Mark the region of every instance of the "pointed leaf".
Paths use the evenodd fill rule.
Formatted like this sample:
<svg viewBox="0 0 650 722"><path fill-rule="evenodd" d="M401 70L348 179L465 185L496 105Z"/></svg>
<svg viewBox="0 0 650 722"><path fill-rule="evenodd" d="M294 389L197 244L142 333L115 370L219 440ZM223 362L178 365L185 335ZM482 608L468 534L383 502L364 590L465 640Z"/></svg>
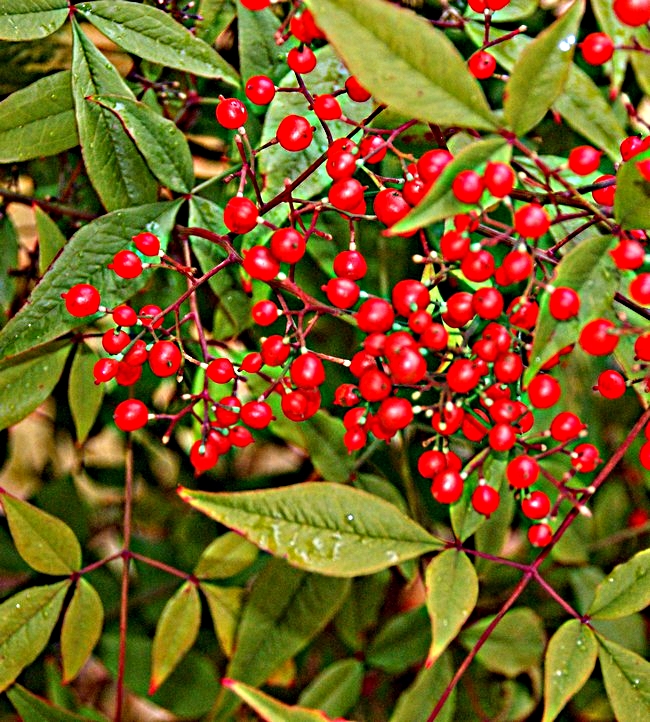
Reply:
<svg viewBox="0 0 650 722"><path fill-rule="evenodd" d="M237 10L243 6L235 0L200 0L198 7L198 14L200 18L195 25L197 36L211 44L215 41L219 34L225 30L235 18Z"/></svg>
<svg viewBox="0 0 650 722"><path fill-rule="evenodd" d="M613 571L597 587L594 599L588 610L589 616L599 619L614 619L626 616L645 609L650 603L650 549L638 553L628 561L615 567Z"/></svg>
<svg viewBox="0 0 650 722"><path fill-rule="evenodd" d="M74 147L79 143L78 134L75 120L71 86L71 72L66 70L44 77L25 87L12 93L0 103L0 163L18 162L44 156L54 155Z"/></svg>
<svg viewBox="0 0 650 722"><path fill-rule="evenodd" d="M300 568L334 576L355 576L374 572L440 547L440 542L389 503L359 490L329 482L310 482L271 490L228 493L213 493L179 489L181 498L203 513L240 533L261 548L283 558Z"/></svg>
<svg viewBox="0 0 650 722"><path fill-rule="evenodd" d="M365 660L367 664L394 675L403 673L424 661L431 643L430 622L424 604L407 611L392 615L367 647L365 651Z"/></svg>
<svg viewBox="0 0 650 722"><path fill-rule="evenodd" d="M258 548L239 535L233 532L227 532L216 539L203 551L193 573L200 579L225 579L235 575L247 568L255 561L258 555Z"/></svg>
<svg viewBox="0 0 650 722"><path fill-rule="evenodd" d="M511 130L518 135L523 135L536 126L562 92L567 81L577 38L576 36L584 10L584 0L575 0L572 6L557 20L543 31L530 43L526 46L514 66L504 92L504 112L506 121Z"/></svg>
<svg viewBox="0 0 650 722"><path fill-rule="evenodd" d="M244 590L237 587L222 587L212 584L202 583L200 587L206 597L213 622L214 630L222 649L227 657L231 657L234 650L234 643L242 607Z"/></svg>
<svg viewBox="0 0 650 722"><path fill-rule="evenodd" d="M64 615L61 633L61 654L63 666L63 683L67 684L77 676L89 657L100 638L103 626L104 614L101 598L92 585L81 576L77 582L74 593Z"/></svg>
<svg viewBox="0 0 650 722"><path fill-rule="evenodd" d="M102 302L109 307L122 302L142 287L148 274L142 274L144 278L122 281L107 266L116 252L123 248L131 237L144 230L148 230L158 235L165 248L182 200L158 203L106 214L76 232L30 296L30 301L11 319L0 333L0 368L17 363L21 355L60 336L86 322L68 314L61 296L77 283L91 283L101 290Z"/></svg>
<svg viewBox="0 0 650 722"><path fill-rule="evenodd" d="M84 343L78 347L71 366L68 385L68 400L76 431L77 440L82 443L87 439L89 433L97 418L104 396L104 384L94 384L93 368L99 357L87 348Z"/></svg>
<svg viewBox="0 0 650 722"><path fill-rule="evenodd" d="M42 276L58 253L65 245L66 239L56 223L43 211L37 205L34 210L39 246L39 270Z"/></svg>
<svg viewBox="0 0 650 722"><path fill-rule="evenodd" d="M84 162L91 181L107 210L155 202L157 194L157 185L136 147L125 131L119 119L110 111L87 99L91 96L113 94L135 98L115 68L88 39L77 24L73 22L72 86L77 123Z"/></svg>
<svg viewBox="0 0 650 722"><path fill-rule="evenodd" d="M0 39L15 42L15 41L34 40L46 37L54 32L63 25L68 16L69 6L67 0L4 0L0 5Z"/></svg>
<svg viewBox="0 0 650 722"><path fill-rule="evenodd" d="M650 158L650 153L646 152L635 157L630 161L622 164L616 175L616 191L614 203L614 212L616 221L625 229L650 228L650 183L641 174L636 163L645 158Z"/></svg>
<svg viewBox="0 0 650 722"><path fill-rule="evenodd" d="M10 495L4 491L0 491L0 500L5 511L13 540L21 557L35 570L47 574L69 574L81 568L81 547L72 529L61 520L24 501Z"/></svg>
<svg viewBox="0 0 650 722"><path fill-rule="evenodd" d="M438 658L442 652L457 635L476 605L478 597L478 578L474 567L465 553L452 549L448 549L437 555L427 567L425 579L427 591L426 601L432 625L432 642L428 657L428 664Z"/></svg>
<svg viewBox="0 0 650 722"><path fill-rule="evenodd" d="M634 31L619 20L614 12L612 0L590 0L590 4L598 23L599 30L607 34L613 41L615 46L624 46L628 44ZM630 56L641 55L645 53L631 53L621 50L615 52L606 66L607 74L610 78L610 98L613 93L617 94L623 82Z"/></svg>
<svg viewBox="0 0 650 722"><path fill-rule="evenodd" d="M192 156L185 137L172 121L161 116L144 103L134 100L130 97L110 95L93 96L92 100L112 112L119 118L127 132L145 159L149 168L155 177L165 186L180 193L187 193L191 190L194 180Z"/></svg>
<svg viewBox="0 0 650 722"><path fill-rule="evenodd" d="M288 51L298 43L293 37L288 44L278 45L275 38L280 28L281 22L270 7L260 11L252 11L247 9L240 4L237 9L238 44L240 70L242 78L247 79L256 75L265 75L275 80L280 76L286 74L286 59ZM310 74L310 87L313 79Z"/></svg>
<svg viewBox="0 0 650 722"><path fill-rule="evenodd" d="M266 722L326 722L331 719L323 712L304 707L287 705L252 687L232 679L223 679L222 684L233 692L245 702Z"/></svg>
<svg viewBox="0 0 650 722"><path fill-rule="evenodd" d="M453 671L450 653L446 652L431 665L422 667L413 683L400 696L394 711L389 722L427 722L433 707L432 700L439 699L452 679ZM456 689L454 689L437 718L437 722L454 722Z"/></svg>
<svg viewBox="0 0 650 722"><path fill-rule="evenodd" d="M56 624L70 581L64 580L51 585L32 587L12 596L0 605L0 658L3 662L0 666L0 692L4 691L16 678L24 668L36 659L45 647Z"/></svg>
<svg viewBox="0 0 650 722"><path fill-rule="evenodd" d="M205 77L218 78L233 85L239 84L236 71L221 58L212 47L195 36L186 28L160 9L121 0L96 0L92 2L76 4L76 10L81 14L107 37L128 52L155 63Z"/></svg>
<svg viewBox="0 0 650 722"><path fill-rule="evenodd" d="M544 363L561 349L577 341L582 328L586 323L607 313L611 306L618 284L619 274L611 257L608 252L612 245L612 236L595 236L579 243L564 256L556 268L552 283L554 287L567 286L577 291L581 300L580 310L577 316L567 321L558 322L551 315L549 309L549 294L544 294L541 301L539 317L533 338L533 346L530 353L530 363L524 378L526 384L538 373Z"/></svg>
<svg viewBox="0 0 650 722"><path fill-rule="evenodd" d="M640 87L646 95L650 94L650 57L647 52L639 51L634 51L629 53L629 58L633 67L637 81ZM628 39L632 34L642 48L646 48L650 47L650 30L647 25L639 27L631 28L623 26L627 31ZM619 20L619 26L621 25Z"/></svg>
<svg viewBox="0 0 650 722"><path fill-rule="evenodd" d="M67 710L53 705L46 700L33 694L19 684L14 684L7 692L7 696L19 714L23 722L87 722L92 719L96 721L106 719L94 712L92 718L78 715Z"/></svg>
<svg viewBox="0 0 650 722"><path fill-rule="evenodd" d="M434 28L423 18L410 11L379 0L308 0L307 4L314 14L317 22L349 69L377 100L410 117L446 126L452 125L487 130L495 129L498 125L478 83L471 75L462 57L444 33Z"/></svg>
<svg viewBox="0 0 650 722"><path fill-rule="evenodd" d="M608 698L614 712L617 722L642 722L650 717L650 663L637 654L616 643L598 635L597 639L600 647L598 655Z"/></svg>
<svg viewBox="0 0 650 722"><path fill-rule="evenodd" d="M352 478L356 469L354 459L348 452L343 442L343 438L345 431L342 421L324 410L320 410L313 416L298 426L304 437L307 451L314 466L320 473L322 477L335 482L346 483Z"/></svg>
<svg viewBox="0 0 650 722"><path fill-rule="evenodd" d="M566 622L558 629L549 642L545 655L544 696L545 704L543 722L551 722L555 719L566 704L583 686L592 673L596 662L598 647L593 631L585 624L575 619Z"/></svg>
<svg viewBox="0 0 650 722"><path fill-rule="evenodd" d="M2 254L0 254L0 313L6 312L13 300L16 288L16 279L8 272L12 269L18 268L18 234L14 225L11 219L5 212L0 215L0 246L2 249ZM4 320L0 315L0 325Z"/></svg>
<svg viewBox="0 0 650 722"><path fill-rule="evenodd" d="M19 364L0 371L0 429L6 428L20 421L37 408L51 393L61 376L70 347L68 344L53 350L44 350L43 355L32 358Z"/></svg>
<svg viewBox="0 0 650 722"><path fill-rule="evenodd" d="M357 659L342 659L331 664L315 677L303 691L298 700L298 704L304 707L318 709L331 717L340 717L345 714L357 704L362 690L362 684L365 673L364 665Z"/></svg>
<svg viewBox="0 0 650 722"><path fill-rule="evenodd" d="M198 591L195 584L186 581L166 604L158 621L152 647L152 667L149 694L153 694L163 683L194 644L199 631L201 614L201 607Z"/></svg>

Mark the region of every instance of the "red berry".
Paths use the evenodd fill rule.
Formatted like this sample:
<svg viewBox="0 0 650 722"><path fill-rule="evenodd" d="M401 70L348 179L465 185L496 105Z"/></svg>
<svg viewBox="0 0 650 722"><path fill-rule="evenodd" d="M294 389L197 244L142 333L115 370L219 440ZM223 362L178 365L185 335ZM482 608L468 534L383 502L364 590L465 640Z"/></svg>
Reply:
<svg viewBox="0 0 650 722"><path fill-rule="evenodd" d="M584 59L588 63L595 66L601 65L610 60L614 52L615 47L612 38L604 32L594 32L587 35L579 45Z"/></svg>
<svg viewBox="0 0 650 722"><path fill-rule="evenodd" d="M304 255L306 248L306 242L304 236L292 228L282 228L277 230L272 234L270 242L270 251L278 261L293 264L297 263Z"/></svg>
<svg viewBox="0 0 650 722"><path fill-rule="evenodd" d="M350 152L340 152L328 156L325 168L328 175L334 180L351 177L356 170L357 164L357 156Z"/></svg>
<svg viewBox="0 0 650 722"><path fill-rule="evenodd" d="M619 372L610 369L600 373L595 389L602 394L605 398L612 399L620 398L624 395L627 387L625 380Z"/></svg>
<svg viewBox="0 0 650 722"><path fill-rule="evenodd" d="M341 118L342 112L339 102L333 95L327 94L314 96L313 109L316 116L322 120L335 120Z"/></svg>
<svg viewBox="0 0 650 722"><path fill-rule="evenodd" d="M451 190L456 199L463 203L470 204L476 204L480 199L484 189L484 185L483 180L477 172L472 170L465 170L459 172L452 183Z"/></svg>
<svg viewBox="0 0 650 722"><path fill-rule="evenodd" d="M471 501L473 507L476 512L488 517L496 511L500 502L500 495L498 490L486 484L479 484L472 494Z"/></svg>
<svg viewBox="0 0 650 722"><path fill-rule="evenodd" d="M299 74L307 74L314 70L317 64L317 59L313 51L308 46L304 45L298 48L293 48L288 52L287 59L287 63L290 69Z"/></svg>
<svg viewBox="0 0 650 722"><path fill-rule="evenodd" d="M356 281L364 277L367 271L367 264L362 254L355 250L341 251L335 258L333 264L333 270L338 277L345 278Z"/></svg>
<svg viewBox="0 0 650 722"><path fill-rule="evenodd" d="M534 484L538 477L539 473L539 463L533 458L524 454L513 458L508 464L506 468L506 476L510 485L515 488L520 489L527 488Z"/></svg>
<svg viewBox="0 0 650 722"><path fill-rule="evenodd" d="M610 174L599 176L593 183L608 183L604 187L596 189L592 191L592 197L597 203L608 206L612 206L614 204L614 200L616 187L615 183L616 177Z"/></svg>
<svg viewBox="0 0 650 722"><path fill-rule="evenodd" d="M123 360L128 364L132 366L140 366L145 363L148 357L148 352L146 343L141 339L137 339L125 355Z"/></svg>
<svg viewBox="0 0 650 722"><path fill-rule="evenodd" d="M162 315L162 309L158 306L154 304L147 304L141 308L139 312L139 318L143 326L153 328L151 329L156 329L163 325L164 318ZM158 320L153 321L154 317Z"/></svg>
<svg viewBox="0 0 650 722"><path fill-rule="evenodd" d="M268 76L262 75L250 77L245 86L245 93L248 99L253 103L257 105L265 105L269 103L273 100L276 91L274 83Z"/></svg>
<svg viewBox="0 0 650 722"><path fill-rule="evenodd" d="M491 448L497 452L503 452L508 451L513 448L516 442L516 432L514 428L508 424L504 423L498 423L488 432L488 442Z"/></svg>
<svg viewBox="0 0 650 722"><path fill-rule="evenodd" d="M639 459L641 464L645 469L650 470L650 441L646 441L642 446L639 452Z"/></svg>
<svg viewBox="0 0 650 722"><path fill-rule="evenodd" d="M498 198L502 198L508 195L514 187L516 177L514 171L510 165L500 162L493 162L491 161L487 163L483 176L483 180L488 191L494 196Z"/></svg>
<svg viewBox="0 0 650 722"><path fill-rule="evenodd" d="M265 429L273 419L273 413L271 408L265 401L249 401L241 407L240 416L241 420L248 426L255 429Z"/></svg>
<svg viewBox="0 0 650 722"><path fill-rule="evenodd" d="M151 232L143 232L132 237L136 249L144 255L152 257L154 256L158 256L160 251L161 246L159 238Z"/></svg>
<svg viewBox="0 0 650 722"><path fill-rule="evenodd" d="M440 251L443 258L449 262L462 260L466 256L469 251L471 242L469 237L465 236L458 232L452 230L444 234L440 239Z"/></svg>
<svg viewBox="0 0 650 722"><path fill-rule="evenodd" d="M629 292L634 301L642 305L650 305L650 273L640 273L632 281L629 285Z"/></svg>
<svg viewBox="0 0 650 722"><path fill-rule="evenodd" d="M142 262L138 256L134 252L126 250L122 250L115 254L113 261L108 264L108 268L113 270L119 277L126 279L131 279L135 278L141 274L143 269Z"/></svg>
<svg viewBox="0 0 650 722"><path fill-rule="evenodd" d="M365 187L358 180L349 177L340 179L334 182L330 188L328 195L329 202L336 208L343 211L354 212L364 200Z"/></svg>
<svg viewBox="0 0 650 722"><path fill-rule="evenodd" d="M108 358L98 359L93 368L93 373L95 380L95 384L99 384L110 380L116 376L119 367L119 363L116 359Z"/></svg>
<svg viewBox="0 0 650 722"><path fill-rule="evenodd" d="M356 318L358 326L361 331L366 333L377 332L386 332L392 327L395 317L392 306L387 301L377 298L370 298L363 302L356 314Z"/></svg>
<svg viewBox="0 0 650 722"><path fill-rule="evenodd" d="M536 547L546 547L551 541L553 536L553 532L551 528L548 524L542 523L541 524L537 524L530 527L527 533L527 538L532 545Z"/></svg>
<svg viewBox="0 0 650 722"><path fill-rule="evenodd" d="M190 450L189 457L191 463L195 470L195 475L197 476L213 468L217 465L219 459L219 455L215 444L210 442L210 438L204 442L199 439L194 442Z"/></svg>
<svg viewBox="0 0 650 722"><path fill-rule="evenodd" d="M628 26L637 27L644 25L650 21L650 0L614 0L613 7L614 13L621 22Z"/></svg>
<svg viewBox="0 0 650 722"><path fill-rule="evenodd" d="M129 399L119 403L116 408L114 414L114 420L118 428L126 432L134 431L144 427L148 421L148 409L142 401L135 399Z"/></svg>
<svg viewBox="0 0 650 722"><path fill-rule="evenodd" d="M410 424L414 417L413 407L407 399L392 396L382 401L376 414L376 418L385 430L394 433L399 430L403 429Z"/></svg>
<svg viewBox="0 0 650 722"><path fill-rule="evenodd" d="M137 314L134 309L129 306L121 305L114 308L112 315L113 320L118 326L127 327L131 327L137 323Z"/></svg>
<svg viewBox="0 0 650 722"><path fill-rule="evenodd" d="M98 311L100 303L100 295L98 291L94 286L84 283L73 285L67 293L61 294L65 302L66 309L72 316L79 317L83 317L94 314Z"/></svg>
<svg viewBox="0 0 650 722"><path fill-rule="evenodd" d="M475 362L468 359L457 359L451 364L447 370L446 375L447 384L451 390L457 393L465 394L473 390L479 383L481 376L480 372Z"/></svg>
<svg viewBox="0 0 650 722"><path fill-rule="evenodd" d="M258 11L262 10L266 8L270 5L271 0L240 0L241 4L247 9L253 11Z"/></svg>
<svg viewBox="0 0 650 722"><path fill-rule="evenodd" d="M435 411L432 417L431 422L432 428L438 433L444 436L448 436L452 435L461 428L465 414L463 408L449 403L443 407L442 413L439 411Z"/></svg>
<svg viewBox="0 0 650 722"><path fill-rule="evenodd" d="M574 289L567 287L557 287L552 292L549 299L549 311L552 317L561 321L567 320L574 317L578 314L580 307L580 298L578 294Z"/></svg>
<svg viewBox="0 0 650 722"><path fill-rule="evenodd" d="M142 374L142 365L132 365L125 360L124 360L119 363L115 378L118 385L123 386L130 386L135 384L140 378Z"/></svg>
<svg viewBox="0 0 650 722"><path fill-rule="evenodd" d="M216 108L216 119L222 126L228 129L236 129L244 125L248 116L248 112L245 105L241 100L234 98L221 98L219 103Z"/></svg>
<svg viewBox="0 0 650 722"><path fill-rule="evenodd" d="M352 280L345 278L334 278L329 280L327 284L321 288L326 294L329 302L337 308L348 309L355 305L359 299L360 289L358 285Z"/></svg>
<svg viewBox="0 0 650 722"><path fill-rule="evenodd" d="M126 332L115 329L112 329L105 332L102 337L102 345L105 351L111 355L115 355L120 353L128 346L131 341L130 337Z"/></svg>
<svg viewBox="0 0 650 722"><path fill-rule="evenodd" d="M468 61L468 67L472 75L478 79L487 79L493 76L496 69L496 60L494 56L485 50L480 50L473 54Z"/></svg>
<svg viewBox="0 0 650 722"><path fill-rule="evenodd" d="M561 394L561 388L559 382L553 377L546 374L539 374L532 379L528 386L527 390L530 403L534 408L549 408L559 401Z"/></svg>
<svg viewBox="0 0 650 722"><path fill-rule="evenodd" d="M363 137L359 145L359 156L367 163L373 164L381 162L387 154L387 146L380 136L367 134Z"/></svg>
<svg viewBox="0 0 650 722"><path fill-rule="evenodd" d="M464 482L459 472L455 470L446 469L435 476L431 486L431 492L434 499L440 503L447 504L451 504L459 500L463 492Z"/></svg>
<svg viewBox="0 0 650 722"><path fill-rule="evenodd" d="M522 207L514 213L514 226L517 233L526 238L538 238L544 235L548 230L550 226L550 220L546 211L540 205L534 204L530 204Z"/></svg>
<svg viewBox="0 0 650 722"><path fill-rule="evenodd" d="M256 245L250 248L244 255L243 266L244 270L253 278L258 280L269 281L273 280L280 271L280 265L269 249L265 246Z"/></svg>
<svg viewBox="0 0 650 722"><path fill-rule="evenodd" d="M170 377L177 373L182 363L182 353L176 344L171 341L165 340L160 340L155 343L150 350L148 359L151 370L157 377Z"/></svg>
<svg viewBox="0 0 650 722"><path fill-rule="evenodd" d="M549 497L543 491L535 490L527 496L523 498L521 504L523 513L527 518L535 520L541 519L547 516L551 507L551 503Z"/></svg>
<svg viewBox="0 0 650 722"><path fill-rule="evenodd" d="M568 441L577 437L585 427L577 415L571 412L560 412L551 423L550 430L552 438L559 442Z"/></svg>
<svg viewBox="0 0 650 722"><path fill-rule="evenodd" d="M389 227L393 225L403 218L411 210L411 206L405 201L402 194L399 190L390 188L383 188L375 197L373 204L373 210L379 221Z"/></svg>
<svg viewBox="0 0 650 722"><path fill-rule="evenodd" d="M359 82L355 76L349 76L345 82L345 90L352 101L361 103L370 99L371 95Z"/></svg>
<svg viewBox="0 0 650 722"><path fill-rule="evenodd" d="M442 318L445 323L453 328L460 328L466 325L474 318L475 314L473 307L473 295L468 292L461 291L451 295L446 303L447 309L442 315Z"/></svg>
<svg viewBox="0 0 650 722"><path fill-rule="evenodd" d="M223 219L225 224L229 231L238 234L243 234L247 233L257 226L258 210L254 202L248 198L240 196L235 196L228 201L224 209Z"/></svg>
<svg viewBox="0 0 650 722"><path fill-rule="evenodd" d="M622 239L613 250L609 251L610 256L612 257L617 268L624 270L636 270L644 264L645 260L645 248L639 241L631 239Z"/></svg>
<svg viewBox="0 0 650 722"><path fill-rule="evenodd" d="M306 149L310 144L313 138L313 128L307 119L302 116L292 114L283 118L279 124L276 135L278 141L281 147L290 152L297 152Z"/></svg>
<svg viewBox="0 0 650 722"><path fill-rule="evenodd" d="M235 426L229 430L228 438L230 439L232 446L242 448L247 446L254 442L254 439L250 431L246 428L242 426Z"/></svg>
<svg viewBox="0 0 650 722"><path fill-rule="evenodd" d="M469 281L479 283L483 282L492 277L495 269L495 263L494 256L488 251L484 249L474 251L470 250L465 256L461 262L460 270Z"/></svg>
<svg viewBox="0 0 650 722"><path fill-rule="evenodd" d="M403 279L396 284L393 288L391 296L393 306L398 314L407 318L414 311L420 309L426 309L430 302L430 297L428 288L422 282L411 279Z"/></svg>
<svg viewBox="0 0 650 722"><path fill-rule="evenodd" d="M229 359L223 358L218 358L209 362L206 369L206 373L209 379L215 383L220 384L228 383L230 381L235 378L235 371L232 363Z"/></svg>
<svg viewBox="0 0 650 722"><path fill-rule="evenodd" d="M325 35L322 31L316 24L312 14L308 9L304 9L300 15L294 15L291 19L289 28L292 34L302 43L308 44L317 39L324 39Z"/></svg>
<svg viewBox="0 0 650 722"><path fill-rule="evenodd" d="M453 157L449 151L442 149L433 149L425 152L417 162L417 168L419 176L426 182L430 183L436 180L440 175L448 163L452 161Z"/></svg>
<svg viewBox="0 0 650 722"><path fill-rule="evenodd" d="M634 346L635 354L637 359L644 361L650 361L650 333L646 333L637 337Z"/></svg>
<svg viewBox="0 0 650 722"><path fill-rule="evenodd" d="M579 176L588 175L597 170L600 164L600 160L603 153L591 146L583 145L572 149L568 157L568 165L571 171Z"/></svg>
<svg viewBox="0 0 650 722"><path fill-rule="evenodd" d="M359 377L359 393L364 400L371 402L381 401L389 396L392 390L392 382L389 376L382 371L375 367L367 370Z"/></svg>
<svg viewBox="0 0 650 722"><path fill-rule="evenodd" d="M584 326L579 337L579 344L586 353L596 356L606 355L613 352L617 345L619 340L619 336L612 332L615 328L615 324L607 319L598 318L591 321Z"/></svg>
<svg viewBox="0 0 650 722"><path fill-rule="evenodd" d="M322 385L326 380L325 370L321 359L312 352L308 352L300 355L292 362L290 369L290 376L292 381L295 386L304 388L305 387L309 388Z"/></svg>

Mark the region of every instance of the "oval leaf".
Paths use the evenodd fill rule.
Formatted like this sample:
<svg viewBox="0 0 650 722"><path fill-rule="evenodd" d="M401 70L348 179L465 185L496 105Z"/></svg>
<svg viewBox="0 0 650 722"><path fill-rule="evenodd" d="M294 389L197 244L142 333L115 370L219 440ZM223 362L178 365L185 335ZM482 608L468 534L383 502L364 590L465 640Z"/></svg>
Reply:
<svg viewBox="0 0 650 722"><path fill-rule="evenodd" d="M42 210L37 205L34 209L39 248L39 270L42 275L66 243L66 239L56 223Z"/></svg>
<svg viewBox="0 0 650 722"><path fill-rule="evenodd" d="M453 671L450 653L446 651L434 664L421 668L414 682L400 696L390 722L428 722L433 706L433 700L439 699L444 692L453 677ZM437 718L437 722L455 722L455 709L456 689L454 689Z"/></svg>
<svg viewBox="0 0 650 722"><path fill-rule="evenodd" d="M431 664L457 635L476 605L478 597L478 578L474 566L465 554L454 549L449 549L436 556L427 568L425 579L427 594L426 602L432 626L432 642L426 663Z"/></svg>
<svg viewBox="0 0 650 722"><path fill-rule="evenodd" d="M617 722L641 722L650 718L650 663L637 654L614 642L606 639L599 635L597 639L600 646L598 655L608 698L613 709Z"/></svg>
<svg viewBox="0 0 650 722"><path fill-rule="evenodd" d="M104 396L104 385L94 383L93 368L99 357L88 349L85 344L81 344L78 348L71 366L68 387L68 399L78 441L84 443L98 415Z"/></svg>
<svg viewBox="0 0 650 722"><path fill-rule="evenodd" d="M215 633L223 651L227 657L231 657L234 649L234 642L241 611L244 590L237 587L222 587L211 584L202 583L200 587L206 598L213 622Z"/></svg>
<svg viewBox="0 0 650 722"><path fill-rule="evenodd" d="M440 542L389 503L360 490L329 482L309 482L270 490L228 493L214 493L195 491L179 487L180 497L199 511L242 534L260 548L287 559L293 566L323 574L346 577L372 573L440 547Z"/></svg>
<svg viewBox="0 0 650 722"><path fill-rule="evenodd" d="M552 722L570 699L580 690L591 675L596 662L598 647L593 631L585 624L575 619L566 622L558 629L549 642L545 655L544 694L545 704L543 722Z"/></svg>
<svg viewBox="0 0 650 722"><path fill-rule="evenodd" d="M34 40L46 37L62 26L68 17L69 7L67 0L4 0L0 5L0 39L10 41L17 41Z"/></svg>
<svg viewBox="0 0 650 722"><path fill-rule="evenodd" d="M66 610L63 621L61 633L61 654L63 666L63 684L68 683L76 677L87 660L98 641L101 635L104 617L103 606L99 595L92 585L82 577L77 582L73 596Z"/></svg>
<svg viewBox="0 0 650 722"><path fill-rule="evenodd" d="M203 552L194 570L194 575L200 579L224 579L235 575L247 568L255 561L258 555L258 548L239 535L233 532L227 532L213 541Z"/></svg>
<svg viewBox="0 0 650 722"><path fill-rule="evenodd" d="M599 619L614 619L626 616L645 609L650 603L650 550L644 550L625 563L616 566L610 575L600 583L596 590L595 597L588 611L591 617Z"/></svg>
<svg viewBox="0 0 650 722"><path fill-rule="evenodd" d="M192 187L194 180L193 163L191 153L185 137L172 121L160 116L146 104L125 96L99 95L90 99L114 113L121 121L125 129L145 159L149 168L155 177L165 186L180 193L188 193Z"/></svg>
<svg viewBox="0 0 650 722"><path fill-rule="evenodd" d="M298 700L298 704L307 707L321 710L331 717L340 717L349 711L358 701L361 693L363 680L365 673L364 665L357 659L343 659L335 662L330 665L314 678L301 694Z"/></svg>
<svg viewBox="0 0 650 722"><path fill-rule="evenodd" d="M23 722L87 722L91 718L78 715L51 704L42 698L33 694L20 685L14 684L7 692L7 696L19 714ZM94 712L92 719L97 721L107 719Z"/></svg>
<svg viewBox="0 0 650 722"><path fill-rule="evenodd" d="M431 643L430 622L424 604L404 612L396 614L388 620L365 650L365 659L368 665L375 667L393 675L404 673L409 669L423 662Z"/></svg>
<svg viewBox="0 0 650 722"><path fill-rule="evenodd" d="M67 579L51 585L32 587L11 597L0 605L0 658L3 662L0 666L0 692L4 691L16 678L25 667L35 660L45 647L56 623L70 583Z"/></svg>
<svg viewBox="0 0 650 722"><path fill-rule="evenodd" d="M486 130L495 129L498 125L478 83L471 75L464 60L452 43L442 32L434 28L423 18L410 11L379 0L308 0L307 4L312 10L319 25L350 70L377 100L410 117L446 126L470 127Z"/></svg>
<svg viewBox="0 0 650 722"><path fill-rule="evenodd" d="M80 544L71 528L61 520L1 490L0 499L9 523L9 529L20 556L34 569L42 573L54 575L70 574L80 569L82 556Z"/></svg>
<svg viewBox="0 0 650 722"><path fill-rule="evenodd" d="M78 3L75 9L107 37L128 52L155 63L202 76L220 79L234 85L240 84L236 71L221 58L212 47L195 36L186 28L160 9L121 0L97 0L90 3Z"/></svg>
<svg viewBox="0 0 650 722"><path fill-rule="evenodd" d="M158 621L152 647L152 667L149 694L152 695L163 683L194 644L200 627L201 609L198 591L195 584L186 581L166 604Z"/></svg>
<svg viewBox="0 0 650 722"><path fill-rule="evenodd" d="M0 163L18 162L56 154L77 146L79 142L75 119L71 85L71 71L62 71L43 78L11 94L0 103Z"/></svg>
<svg viewBox="0 0 650 722"><path fill-rule="evenodd" d="M645 158L650 158L650 153L644 153L621 165L616 175L616 192L614 202L615 219L625 229L650 228L650 183L641 174L636 163Z"/></svg>

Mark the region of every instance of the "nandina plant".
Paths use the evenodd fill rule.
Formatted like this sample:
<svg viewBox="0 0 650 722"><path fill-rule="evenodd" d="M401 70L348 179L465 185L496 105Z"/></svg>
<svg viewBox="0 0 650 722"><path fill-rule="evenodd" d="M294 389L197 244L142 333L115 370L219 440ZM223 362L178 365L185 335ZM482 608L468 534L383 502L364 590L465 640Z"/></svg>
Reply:
<svg viewBox="0 0 650 722"><path fill-rule="evenodd" d="M650 589L648 472L650 468L650 115L650 1L582 0L542 7L534 0L472 0L449 5L381 0L261 0L174 2L0 0L0 47L4 64L0 118L1 183L0 376L1 480L0 713L25 720L391 720L642 720L650 717L647 617Z"/></svg>

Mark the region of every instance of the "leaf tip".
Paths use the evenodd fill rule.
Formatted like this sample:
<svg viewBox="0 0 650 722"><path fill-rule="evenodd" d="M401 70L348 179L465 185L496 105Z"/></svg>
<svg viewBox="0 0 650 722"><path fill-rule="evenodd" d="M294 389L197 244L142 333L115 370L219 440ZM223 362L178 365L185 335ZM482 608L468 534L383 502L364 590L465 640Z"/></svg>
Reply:
<svg viewBox="0 0 650 722"><path fill-rule="evenodd" d="M224 677L221 681L222 686L228 689L232 689L235 685L237 681L231 678Z"/></svg>
<svg viewBox="0 0 650 722"><path fill-rule="evenodd" d="M161 683L162 682L158 679L152 677L149 685L148 692L148 696L153 696L159 688Z"/></svg>

